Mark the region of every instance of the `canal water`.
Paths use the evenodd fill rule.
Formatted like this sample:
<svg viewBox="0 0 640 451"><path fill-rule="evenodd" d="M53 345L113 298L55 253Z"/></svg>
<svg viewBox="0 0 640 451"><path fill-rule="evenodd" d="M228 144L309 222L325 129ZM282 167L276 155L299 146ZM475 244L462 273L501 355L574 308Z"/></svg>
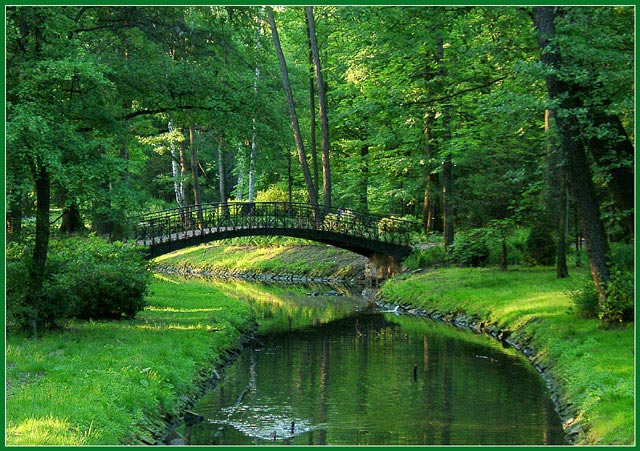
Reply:
<svg viewBox="0 0 640 451"><path fill-rule="evenodd" d="M205 420L185 429L184 434L190 445L518 445L563 444L563 430L543 381L524 358L490 338L423 318L381 311L372 307L366 299L340 288L322 287L266 286L237 281L213 282L230 293L247 298L252 304L260 325L258 339L247 347L235 363L226 369L218 386L206 394L192 410Z"/></svg>

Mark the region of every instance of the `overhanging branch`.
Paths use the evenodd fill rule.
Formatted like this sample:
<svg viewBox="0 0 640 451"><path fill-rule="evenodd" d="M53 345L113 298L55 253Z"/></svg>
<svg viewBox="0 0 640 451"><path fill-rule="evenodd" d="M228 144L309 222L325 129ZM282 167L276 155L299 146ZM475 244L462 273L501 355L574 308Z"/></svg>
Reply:
<svg viewBox="0 0 640 451"><path fill-rule="evenodd" d="M504 76L499 78L492 80L482 85L470 88L464 89L448 95L433 99L426 100L422 101L406 102L401 104L402 106L417 105L429 105L456 97L466 93L482 89L504 80L509 77Z"/></svg>

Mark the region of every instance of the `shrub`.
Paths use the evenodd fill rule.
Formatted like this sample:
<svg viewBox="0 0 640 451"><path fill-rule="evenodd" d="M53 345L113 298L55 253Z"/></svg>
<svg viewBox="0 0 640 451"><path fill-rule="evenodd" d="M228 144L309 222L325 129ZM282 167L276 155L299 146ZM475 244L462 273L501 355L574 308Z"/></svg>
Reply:
<svg viewBox="0 0 640 451"><path fill-rule="evenodd" d="M47 261L45 279L41 294L29 287L28 271L30 260L29 245L16 245L7 255L7 301L8 319L17 326L24 329L32 327L35 318L39 326L50 328L57 326L66 318L98 319L132 317L145 306L144 297L151 279L145 260L138 249L121 243L109 244L104 239L93 237L89 238L72 238L51 241ZM34 302L33 296L37 294L41 297Z"/></svg>
<svg viewBox="0 0 640 451"><path fill-rule="evenodd" d="M485 266L489 258L490 250L487 244L487 236L484 230L480 229L476 229L465 233L458 233L453 244L449 250L449 259L460 265L476 267Z"/></svg>
<svg viewBox="0 0 640 451"><path fill-rule="evenodd" d="M403 263L408 269L413 270L421 268L443 266L446 262L446 253L443 245L434 244L424 249L416 249L405 259Z"/></svg>
<svg viewBox="0 0 640 451"><path fill-rule="evenodd" d="M581 289L570 292L569 297L572 302L579 317L586 319L591 318L597 318L599 314L599 297L593 281L589 280Z"/></svg>
<svg viewBox="0 0 640 451"><path fill-rule="evenodd" d="M554 265L556 253L556 247L553 239L552 238L552 232L545 225L544 221L540 221L532 227L529 237L526 242L526 258L530 264L535 265L549 266Z"/></svg>
<svg viewBox="0 0 640 451"><path fill-rule="evenodd" d="M621 269L616 265L612 265L609 282L607 282L606 291L607 296L605 301L600 306L599 318L607 323L613 323L633 320L634 306L634 286L633 273L627 270Z"/></svg>

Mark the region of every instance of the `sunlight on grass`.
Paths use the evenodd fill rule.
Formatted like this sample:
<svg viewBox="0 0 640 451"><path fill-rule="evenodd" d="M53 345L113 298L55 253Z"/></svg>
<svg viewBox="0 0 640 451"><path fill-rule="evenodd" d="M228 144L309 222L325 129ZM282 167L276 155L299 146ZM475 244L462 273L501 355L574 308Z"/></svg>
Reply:
<svg viewBox="0 0 640 451"><path fill-rule="evenodd" d="M201 376L200 370L211 366L221 352L233 346L242 330L246 328L251 317L249 306L243 301L226 296L214 287L199 283L184 283L177 287L173 280L155 278L152 284L147 309L139 313L136 319L123 321L69 321L64 331L47 333L36 341L17 334L7 335L7 394L6 403L7 425L6 443L12 445L113 445L135 443L135 436L150 425L162 424L165 414L177 415L196 388L194 384Z"/></svg>
<svg viewBox="0 0 640 451"><path fill-rule="evenodd" d="M524 268L503 272L493 269L449 268L429 272L404 279L389 280L381 289L383 297L389 302L435 310L440 312L473 315L484 321L497 324L502 330L516 331L530 339L528 345L537 351L537 356L549 364L547 373L560 383L562 396L577 407L587 433L580 437L580 444L630 444L634 443L634 329L632 325L612 330L604 328L597 319L584 319L571 312L572 304L569 295L571 289L589 280L588 268L574 268L572 278L558 279L551 268Z"/></svg>
<svg viewBox="0 0 640 451"><path fill-rule="evenodd" d="M200 312L198 313L205 312L216 312L222 310L222 308L194 308L190 309L167 307L159 307L149 306L145 308L145 310L151 312L176 313L189 313Z"/></svg>
<svg viewBox="0 0 640 451"><path fill-rule="evenodd" d="M64 445L81 446L87 444L87 438L96 434L90 429L83 434L74 433L73 429L68 421L50 416L41 418L28 418L17 425L7 424L6 439L8 444L17 445Z"/></svg>

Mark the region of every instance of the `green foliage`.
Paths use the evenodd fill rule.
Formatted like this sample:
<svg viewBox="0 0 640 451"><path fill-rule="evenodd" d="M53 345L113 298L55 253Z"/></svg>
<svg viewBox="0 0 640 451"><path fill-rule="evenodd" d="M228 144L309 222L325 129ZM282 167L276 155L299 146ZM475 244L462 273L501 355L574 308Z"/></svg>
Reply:
<svg viewBox="0 0 640 451"><path fill-rule="evenodd" d="M513 339L522 339L538 352L537 360L548 376L557 381L560 397L572 403L584 429L578 438L579 444L598 444L634 445L635 441L634 413L635 409L635 331L633 327L603 328L597 319L581 319L568 312L571 302L568 291L575 280L586 281L590 278L586 268L574 270L571 278L558 278L552 269L536 267L503 272L494 269L452 268L426 272L402 279L398 278L387 281L381 288L381 294L388 302L442 312L464 311L466 317L475 317L486 325L495 324L501 329L510 331Z"/></svg>
<svg viewBox="0 0 640 451"><path fill-rule="evenodd" d="M505 237L507 248L507 265L522 265L526 263L526 242L530 231L520 228L514 230ZM501 263L502 255L502 248L501 237L491 233L491 239L489 239L487 243L490 249L490 255L488 260L488 264L493 265L498 265Z"/></svg>
<svg viewBox="0 0 640 451"><path fill-rule="evenodd" d="M421 268L438 267L444 266L446 263L446 252L443 244L432 243L423 248L415 249L403 262L404 266L411 270L416 270Z"/></svg>
<svg viewBox="0 0 640 451"><path fill-rule="evenodd" d="M96 321L70 320L64 331L47 332L37 341L10 330L7 337L7 365L6 443L12 445L114 445L128 444L162 425L167 418L177 418L184 410L188 401L196 397L206 369L208 375L221 353L234 346L239 336L248 330L252 314L247 303L223 294L211 284L173 280L156 276L150 286L149 305L135 319L123 321Z"/></svg>
<svg viewBox="0 0 640 451"><path fill-rule="evenodd" d="M634 282L633 271L622 269L614 264L610 270L610 278L606 286L606 299L600 305L599 318L608 323L620 323L624 321L632 321L634 310Z"/></svg>
<svg viewBox="0 0 640 451"><path fill-rule="evenodd" d="M450 261L463 266L479 267L487 265L490 253L489 247L487 243L488 240L486 231L482 229L477 229L467 232L457 234L454 243L449 250L449 257Z"/></svg>
<svg viewBox="0 0 640 451"><path fill-rule="evenodd" d="M529 236L526 242L526 258L529 264L536 265L549 266L555 264L556 248L554 240L552 238L552 231L546 225L545 221L541 220L534 223Z"/></svg>
<svg viewBox="0 0 640 451"><path fill-rule="evenodd" d="M27 302L27 296L31 294L29 288L24 286L27 277L30 251L29 246L18 244L11 245L7 261L7 307L9 320L22 329L32 327L33 318L38 318L43 327L56 327L67 318L106 319L131 318L145 306L144 298L151 276L140 249L120 243L111 244L100 238L72 238L53 241L50 247L47 264L45 281L39 303Z"/></svg>
<svg viewBox="0 0 640 451"><path fill-rule="evenodd" d="M599 314L599 297L593 281L589 280L584 284L582 288L568 292L568 295L573 305L575 311L578 316L584 319L597 318Z"/></svg>

